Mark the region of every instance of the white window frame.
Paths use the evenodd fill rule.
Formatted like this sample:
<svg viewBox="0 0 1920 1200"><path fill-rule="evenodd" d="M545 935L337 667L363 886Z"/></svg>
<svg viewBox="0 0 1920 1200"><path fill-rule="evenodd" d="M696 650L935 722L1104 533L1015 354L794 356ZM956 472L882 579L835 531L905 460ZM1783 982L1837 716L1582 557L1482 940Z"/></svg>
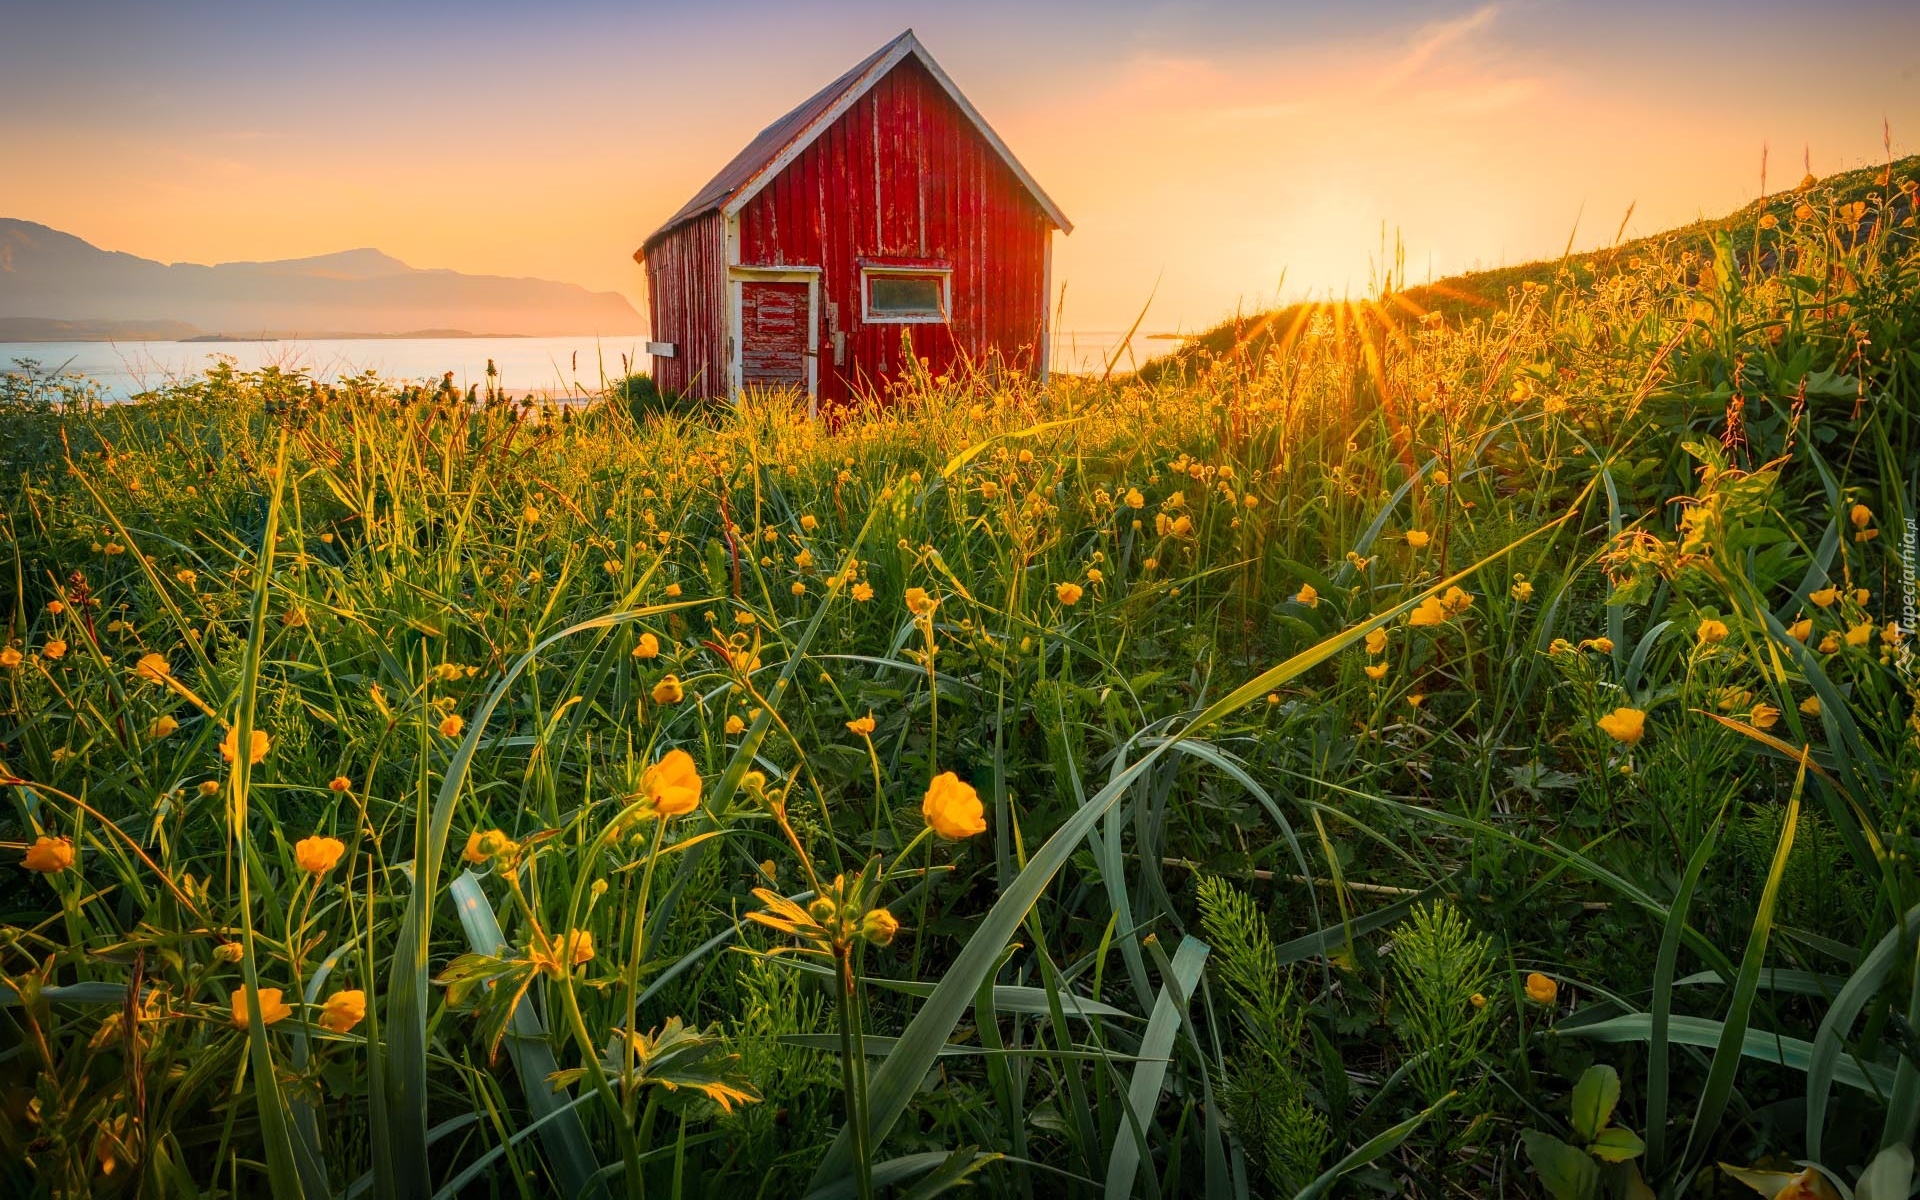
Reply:
<svg viewBox="0 0 1920 1200"><path fill-rule="evenodd" d="M891 265L865 263L861 265L860 288L862 323L876 325L949 324L952 302L952 270L951 266ZM937 278L940 285L940 313L905 314L877 312L872 308L870 283L874 278L884 276L927 278Z"/></svg>

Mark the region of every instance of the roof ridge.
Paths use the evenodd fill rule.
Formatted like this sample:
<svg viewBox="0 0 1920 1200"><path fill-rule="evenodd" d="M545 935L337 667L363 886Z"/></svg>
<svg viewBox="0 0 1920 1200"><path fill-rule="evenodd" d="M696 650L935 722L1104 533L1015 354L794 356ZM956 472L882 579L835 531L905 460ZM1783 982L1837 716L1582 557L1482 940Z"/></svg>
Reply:
<svg viewBox="0 0 1920 1200"><path fill-rule="evenodd" d="M1070 232L1071 224L942 69L909 27L772 123L765 127L684 205L648 237L634 257L643 261L648 247L669 232L696 217L715 211L734 212L812 142L849 106L909 55L918 59L986 141L995 149L1058 228Z"/></svg>

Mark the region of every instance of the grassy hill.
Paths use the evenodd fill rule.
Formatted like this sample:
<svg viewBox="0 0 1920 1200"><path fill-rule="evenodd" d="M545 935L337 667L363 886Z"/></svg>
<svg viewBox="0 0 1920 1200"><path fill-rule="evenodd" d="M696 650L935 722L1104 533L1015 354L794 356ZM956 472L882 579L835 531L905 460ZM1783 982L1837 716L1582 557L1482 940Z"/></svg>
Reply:
<svg viewBox="0 0 1920 1200"><path fill-rule="evenodd" d="M1686 230L1591 263L1615 277L1508 293L1519 273L1482 285L1498 309L1397 334L1401 299L1295 318L1297 343L1158 381L920 374L836 425L780 394L664 417L636 386L572 408L228 365L121 405L0 374L0 514L10 549L0 620L0 1197L195 1196L934 1197L962 1180L986 1200L1247 1196L1324 1200L1752 1195L1724 1170L1811 1162L1861 1200L1908 1197L1902 1155L1920 1131L1920 690L1906 571L1920 440L1920 247L1826 184L1757 247L1752 281L1681 259Z"/></svg>
<svg viewBox="0 0 1920 1200"><path fill-rule="evenodd" d="M1909 156L1886 165L1842 172L1817 180L1810 175L1795 187L1752 202L1731 213L1593 251L1454 276L1429 283L1386 290L1381 296L1349 305L1358 320L1380 319L1401 325L1424 318L1463 322L1489 316L1507 305L1510 294L1524 286L1555 284L1586 290L1649 259L1684 262L1687 255L1710 260L1716 240L1724 238L1740 262L1749 262L1758 243L1763 268L1772 266L1775 250L1797 219L1819 215L1832 221L1836 236L1856 240L1870 236L1884 211L1895 227L1913 236L1915 195L1920 195L1920 156ZM1302 320L1334 308L1323 301L1306 301L1262 314L1227 320L1191 338L1172 353L1144 364L1138 376L1148 382L1237 353L1255 355L1298 336ZM1844 219L1849 211L1859 214L1852 222Z"/></svg>

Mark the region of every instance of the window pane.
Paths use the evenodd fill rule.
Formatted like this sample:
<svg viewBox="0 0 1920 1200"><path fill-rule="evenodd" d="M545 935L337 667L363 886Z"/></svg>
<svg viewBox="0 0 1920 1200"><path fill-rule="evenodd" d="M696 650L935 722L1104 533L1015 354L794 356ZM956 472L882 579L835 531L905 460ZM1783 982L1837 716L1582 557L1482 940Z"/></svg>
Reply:
<svg viewBox="0 0 1920 1200"><path fill-rule="evenodd" d="M942 316L941 296L942 280L937 276L876 275L869 277L869 304L873 314Z"/></svg>

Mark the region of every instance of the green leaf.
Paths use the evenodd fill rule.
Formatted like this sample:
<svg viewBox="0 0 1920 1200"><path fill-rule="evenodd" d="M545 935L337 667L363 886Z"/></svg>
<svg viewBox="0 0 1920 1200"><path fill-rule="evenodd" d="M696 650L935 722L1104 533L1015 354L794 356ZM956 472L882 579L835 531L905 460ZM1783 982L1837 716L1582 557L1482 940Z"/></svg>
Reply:
<svg viewBox="0 0 1920 1200"><path fill-rule="evenodd" d="M550 1162L565 1195L581 1200L606 1196L606 1186L595 1178L600 1170L577 1109L578 1101L563 1092L557 1093L546 1081L558 1068L545 1027L530 998L522 993L507 1019L513 1035L504 1042ZM449 890L473 954L461 956L447 967L441 977L444 982L471 959L468 969L481 976L507 947L507 940L474 872L465 871L451 883ZM455 1003L451 986L448 1003Z"/></svg>
<svg viewBox="0 0 1920 1200"><path fill-rule="evenodd" d="M1294 1200L1315 1200L1326 1193L1340 1179L1390 1152L1430 1118L1451 1102L1455 1093L1449 1093L1425 1110L1383 1131L1351 1152L1295 1195Z"/></svg>
<svg viewBox="0 0 1920 1200"><path fill-rule="evenodd" d="M1858 1075L1863 1066L1856 1058L1841 1058L1845 1036L1868 1001L1879 992L1902 952L1904 940L1920 935L1920 904L1907 911L1903 920L1886 934L1864 958L1831 1004L1814 1037L1807 1063L1807 1119L1806 1140L1810 1159L1820 1159L1826 1111L1833 1082L1850 1083L1849 1074ZM1892 1090L1891 1076L1880 1089L1882 1095Z"/></svg>
<svg viewBox="0 0 1920 1200"><path fill-rule="evenodd" d="M1526 1152L1545 1189L1557 1200L1597 1200L1600 1184L1600 1173L1597 1164L1588 1154L1550 1135L1527 1128L1520 1133Z"/></svg>
<svg viewBox="0 0 1920 1200"><path fill-rule="evenodd" d="M1720 1041L1716 1047L1680 1164L1684 1172L1694 1160L1695 1149L1703 1137L1717 1133L1732 1091L1739 1060L1744 1054L1751 1011L1764 961L1780 887L1798 827L1801 802L1807 771L1806 759L1803 755L1784 817L1773 861L1768 872L1736 979Z"/></svg>
<svg viewBox="0 0 1920 1200"><path fill-rule="evenodd" d="M1623 1162L1640 1156L1645 1151L1645 1145L1638 1135L1625 1128L1609 1126L1602 1129L1590 1141L1586 1149L1591 1155L1608 1162Z"/></svg>
<svg viewBox="0 0 1920 1200"><path fill-rule="evenodd" d="M1620 1096L1621 1086L1617 1072L1611 1065L1595 1064L1588 1067L1577 1082L1572 1095L1571 1123L1581 1142L1592 1143L1605 1130Z"/></svg>
<svg viewBox="0 0 1920 1200"><path fill-rule="evenodd" d="M1117 1129L1108 1161L1105 1192L1106 1200L1125 1200L1132 1192L1136 1173L1146 1150L1146 1130L1154 1125L1154 1114L1166 1079L1173 1044L1182 1026L1181 1014L1197 987L1209 948L1193 937L1183 937L1172 961L1170 975L1164 981L1139 1048L1142 1060L1135 1068L1125 1095L1130 1128Z"/></svg>
<svg viewBox="0 0 1920 1200"><path fill-rule="evenodd" d="M1763 1030L1746 1029L1741 1054L1759 1061L1809 1072L1815 1050L1814 1043ZM1631 1013L1589 1023L1566 1021L1556 1027L1556 1034L1609 1043L1651 1040L1653 1020L1650 1013ZM1894 1072L1886 1066L1871 1062L1862 1063L1849 1058L1834 1063L1830 1080L1877 1096L1886 1094L1893 1085ZM1669 1039L1672 1043L1702 1047L1716 1047L1724 1040L1724 1023L1706 1018L1675 1016L1670 1018Z"/></svg>
<svg viewBox="0 0 1920 1200"><path fill-rule="evenodd" d="M1855 1184L1854 1200L1907 1200L1911 1190L1914 1171L1914 1155L1911 1148L1903 1144L1888 1147L1879 1152Z"/></svg>
<svg viewBox="0 0 1920 1200"><path fill-rule="evenodd" d="M1173 738L1159 744L1119 774L1059 826L1000 895L948 969L946 975L909 1024L898 1045L869 1080L869 1146L878 1147L902 1117L953 1028L970 1007L979 988L999 963L1003 948L1055 876L1087 838L1104 814L1178 741L1197 734L1251 702L1338 655L1374 629L1387 625L1423 600L1465 580L1528 541L1559 528L1579 512L1587 494L1584 490L1562 516L1542 525L1476 563L1360 623L1293 656L1229 692L1200 713ZM818 1166L812 1182L815 1189L848 1174L853 1166L852 1138L844 1125Z"/></svg>

